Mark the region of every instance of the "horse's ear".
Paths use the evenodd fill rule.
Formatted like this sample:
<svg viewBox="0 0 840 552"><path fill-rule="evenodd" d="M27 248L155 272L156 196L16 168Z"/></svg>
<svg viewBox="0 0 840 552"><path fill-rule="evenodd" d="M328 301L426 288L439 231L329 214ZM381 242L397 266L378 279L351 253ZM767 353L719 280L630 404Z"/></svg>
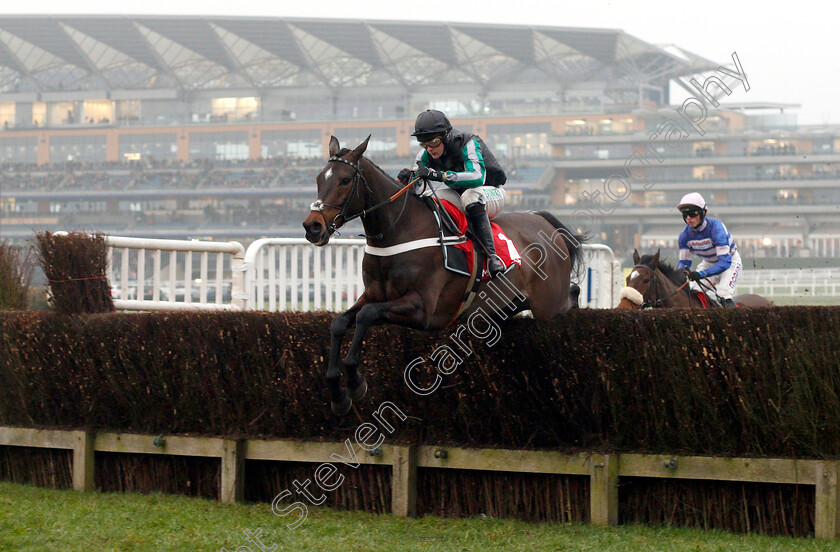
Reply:
<svg viewBox="0 0 840 552"><path fill-rule="evenodd" d="M366 150L369 141L372 135L368 135L368 137L358 146L354 149L348 157L349 157L357 161L359 160Z"/></svg>
<svg viewBox="0 0 840 552"><path fill-rule="evenodd" d="M651 261L653 266L659 266L660 249L659 248L654 256L653 256Z"/></svg>
<svg viewBox="0 0 840 552"><path fill-rule="evenodd" d="M633 256L633 260L635 265L638 265L640 262L640 256L637 250L635 249L634 248Z"/></svg>
<svg viewBox="0 0 840 552"><path fill-rule="evenodd" d="M338 139L333 135L331 135L329 146L329 153L331 157L337 155L340 150L340 145Z"/></svg>

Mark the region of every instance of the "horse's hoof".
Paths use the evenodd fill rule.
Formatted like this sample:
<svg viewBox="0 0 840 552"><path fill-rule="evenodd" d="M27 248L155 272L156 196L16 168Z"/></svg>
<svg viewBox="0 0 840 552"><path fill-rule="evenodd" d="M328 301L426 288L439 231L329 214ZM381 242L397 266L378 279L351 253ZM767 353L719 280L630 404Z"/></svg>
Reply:
<svg viewBox="0 0 840 552"><path fill-rule="evenodd" d="M331 401L331 407L333 414L338 416L342 416L348 413L352 405L352 400L345 392L345 394L342 400L338 402Z"/></svg>
<svg viewBox="0 0 840 552"><path fill-rule="evenodd" d="M348 385L349 396L354 402L358 402L365 396L368 389L368 385L363 375L359 375L357 385L353 387Z"/></svg>

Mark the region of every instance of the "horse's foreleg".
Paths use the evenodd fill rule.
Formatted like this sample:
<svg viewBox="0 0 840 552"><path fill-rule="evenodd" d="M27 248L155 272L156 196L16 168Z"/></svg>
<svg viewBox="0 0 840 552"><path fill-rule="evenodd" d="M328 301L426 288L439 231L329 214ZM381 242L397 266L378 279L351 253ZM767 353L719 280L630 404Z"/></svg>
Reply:
<svg viewBox="0 0 840 552"><path fill-rule="evenodd" d="M344 362L350 396L354 402L364 397L367 390L367 384L364 378L357 370L360 360L360 354L361 344L368 330L371 326L387 321L393 323L416 327L421 327L425 318L425 312L420 297L414 293L392 301L366 304L358 311L355 321L356 326L351 344Z"/></svg>
<svg viewBox="0 0 840 552"><path fill-rule="evenodd" d="M335 317L332 322L330 328L331 337L326 380L330 392L331 406L333 413L337 415L342 415L349 411L352 402L344 388L340 386L341 364L340 358L342 344L347 331L355 322L359 307L355 304L351 309Z"/></svg>

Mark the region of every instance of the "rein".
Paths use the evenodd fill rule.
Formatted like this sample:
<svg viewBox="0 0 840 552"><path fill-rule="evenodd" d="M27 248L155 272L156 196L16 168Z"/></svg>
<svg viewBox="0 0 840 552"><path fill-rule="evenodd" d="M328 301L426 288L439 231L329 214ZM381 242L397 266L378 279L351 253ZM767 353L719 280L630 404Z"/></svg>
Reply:
<svg viewBox="0 0 840 552"><path fill-rule="evenodd" d="M369 208L348 216L350 200L356 192L359 181L364 182L365 188L369 190L360 166L360 162L354 163L337 156L331 156L327 162L342 162L354 168L354 176L352 188L347 200L341 205L328 204L319 199L310 205L310 210L322 212L324 206L342 210L334 219L328 228L330 235L337 232L339 226L337 222L340 216L343 221L341 226L360 217L364 217L386 205L390 204L406 192L420 177L415 178L387 199ZM364 237L375 240L379 240L396 225L404 212L408 199L407 195L400 212L389 228L377 235Z"/></svg>

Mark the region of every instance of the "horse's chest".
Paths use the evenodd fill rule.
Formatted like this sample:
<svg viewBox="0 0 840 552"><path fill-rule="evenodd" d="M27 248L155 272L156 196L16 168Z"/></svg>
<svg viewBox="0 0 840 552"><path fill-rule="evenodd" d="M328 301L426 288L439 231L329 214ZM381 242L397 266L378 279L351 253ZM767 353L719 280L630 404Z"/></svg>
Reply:
<svg viewBox="0 0 840 552"><path fill-rule="evenodd" d="M390 260L386 262L373 263L369 266L364 266L363 277L366 293L369 299L376 302L396 299L406 294L417 286L417 281L420 276L419 271L408 263L400 263Z"/></svg>

